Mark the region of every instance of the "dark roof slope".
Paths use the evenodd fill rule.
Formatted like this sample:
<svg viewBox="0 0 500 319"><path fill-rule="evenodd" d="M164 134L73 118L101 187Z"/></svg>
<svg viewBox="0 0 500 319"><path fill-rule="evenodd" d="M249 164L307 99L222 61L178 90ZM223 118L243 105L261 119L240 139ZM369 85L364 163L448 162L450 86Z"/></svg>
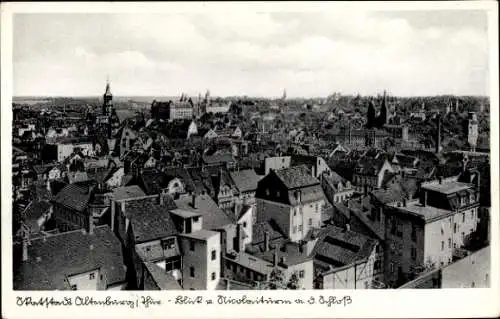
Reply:
<svg viewBox="0 0 500 319"><path fill-rule="evenodd" d="M319 184L319 180L313 176L310 170L304 165L300 165L298 166L292 167L275 171L274 172L278 178L282 181L287 188L290 189L305 187Z"/></svg>
<svg viewBox="0 0 500 319"><path fill-rule="evenodd" d="M92 193L92 189L87 186L81 186L77 184L70 184L65 187L54 197L53 202L64 206L68 208L73 209L79 212L83 212L86 208L91 198Z"/></svg>
<svg viewBox="0 0 500 319"><path fill-rule="evenodd" d="M104 277L108 286L124 282L126 270L123 264L123 257L120 243L108 226L100 226L95 228L92 235L79 230L49 236L44 240L43 238L32 240L28 248L29 260L14 268L14 289L19 290L69 290L70 288L67 276L79 274L98 269Z"/></svg>

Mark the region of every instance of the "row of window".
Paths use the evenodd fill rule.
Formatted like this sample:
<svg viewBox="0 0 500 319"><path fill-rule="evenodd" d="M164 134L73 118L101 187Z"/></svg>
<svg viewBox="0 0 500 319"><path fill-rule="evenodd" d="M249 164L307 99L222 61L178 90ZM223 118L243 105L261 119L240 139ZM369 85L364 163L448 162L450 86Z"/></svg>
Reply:
<svg viewBox="0 0 500 319"><path fill-rule="evenodd" d="M191 266L190 269L190 277L193 278L195 277L195 267ZM217 279L217 275L216 272L212 272L211 275L211 280L213 281Z"/></svg>

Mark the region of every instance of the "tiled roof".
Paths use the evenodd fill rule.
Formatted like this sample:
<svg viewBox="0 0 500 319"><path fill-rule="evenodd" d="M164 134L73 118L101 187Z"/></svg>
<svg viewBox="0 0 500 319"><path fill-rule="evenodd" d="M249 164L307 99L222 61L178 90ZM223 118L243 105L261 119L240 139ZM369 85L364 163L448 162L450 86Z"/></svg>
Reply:
<svg viewBox="0 0 500 319"><path fill-rule="evenodd" d="M14 271L14 289L19 290L70 290L67 276L76 275L100 268L108 286L125 282L125 268L123 264L123 257L120 243L108 226L100 226L95 228L93 234L88 234L79 230L63 233L34 240L28 246L29 260L20 264Z"/></svg>
<svg viewBox="0 0 500 319"><path fill-rule="evenodd" d="M151 197L142 199L127 201L125 209L127 217L130 219L136 243L146 242L178 234L178 231L170 215L168 205L161 206L157 197Z"/></svg>
<svg viewBox="0 0 500 319"><path fill-rule="evenodd" d="M113 193L113 198L118 201L120 200L127 199L144 196L146 195L139 186L133 185L131 186L127 186L115 188L112 193Z"/></svg>
<svg viewBox="0 0 500 319"><path fill-rule="evenodd" d="M66 186L54 197L53 202L64 206L77 211L82 212L86 209L89 202L91 198L92 191L89 187L85 186L81 186L76 184L70 184Z"/></svg>
<svg viewBox="0 0 500 319"><path fill-rule="evenodd" d="M243 170L232 172L231 171L230 175L236 187L240 192L255 191L257 188L258 181L262 178L252 169Z"/></svg>
<svg viewBox="0 0 500 319"><path fill-rule="evenodd" d="M313 176L310 170L305 165L302 165L283 169L274 171L274 172L289 190L290 189L305 187L319 184L319 180Z"/></svg>
<svg viewBox="0 0 500 319"><path fill-rule="evenodd" d="M201 213L203 222L203 229L212 230L219 229L229 224L232 224L232 222L228 215L218 207L216 203L207 195L196 195L196 209L191 205L192 201L192 197L188 195L175 200L175 204L179 209Z"/></svg>
<svg viewBox="0 0 500 319"><path fill-rule="evenodd" d="M367 236L335 226L329 226L323 230L313 251L314 259L331 265L335 267L339 267L359 261L369 257L376 245L377 241Z"/></svg>

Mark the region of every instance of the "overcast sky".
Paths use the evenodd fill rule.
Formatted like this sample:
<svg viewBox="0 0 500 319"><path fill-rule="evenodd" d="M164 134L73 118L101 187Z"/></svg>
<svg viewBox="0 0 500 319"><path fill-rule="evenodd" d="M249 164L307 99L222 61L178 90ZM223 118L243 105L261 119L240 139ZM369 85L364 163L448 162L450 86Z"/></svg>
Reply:
<svg viewBox="0 0 500 319"><path fill-rule="evenodd" d="M486 14L481 11L456 11L410 12L371 12L247 13L235 12L176 14L20 14L14 15L14 95L96 96L103 93L106 76L110 77L113 94L122 96L141 95L178 95L182 92L194 95L209 89L213 95L280 96L286 87L288 96L325 96L333 92L369 94L381 93L384 89L395 95L473 94L481 95L488 94L488 43Z"/></svg>

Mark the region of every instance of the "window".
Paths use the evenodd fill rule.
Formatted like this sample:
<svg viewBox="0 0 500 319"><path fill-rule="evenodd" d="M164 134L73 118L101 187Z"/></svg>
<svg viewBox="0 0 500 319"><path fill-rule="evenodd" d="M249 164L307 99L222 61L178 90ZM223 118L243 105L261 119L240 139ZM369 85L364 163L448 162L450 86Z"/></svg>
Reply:
<svg viewBox="0 0 500 319"><path fill-rule="evenodd" d="M247 226L247 222L243 222L243 228L246 228Z"/></svg>
<svg viewBox="0 0 500 319"><path fill-rule="evenodd" d="M100 280L103 280L103 275L101 273L100 278Z"/></svg>
<svg viewBox="0 0 500 319"><path fill-rule="evenodd" d="M451 238L448 238L448 248L451 248L452 246L452 242Z"/></svg>
<svg viewBox="0 0 500 319"><path fill-rule="evenodd" d="M444 241L441 241L441 251L445 250L444 249L444 245L445 247L444 243L445 245Z"/></svg>
<svg viewBox="0 0 500 319"><path fill-rule="evenodd" d="M150 252L151 248L148 246L147 248L146 246L146 251L149 252Z"/></svg>
<svg viewBox="0 0 500 319"><path fill-rule="evenodd" d="M294 235L297 231L297 226L294 226L293 229L293 230Z"/></svg>
<svg viewBox="0 0 500 319"><path fill-rule="evenodd" d="M414 241L416 241L416 227L413 223L411 226L412 227L411 234L411 239Z"/></svg>
<svg viewBox="0 0 500 319"><path fill-rule="evenodd" d="M462 222L465 222L465 213L466 212L462 213Z"/></svg>
<svg viewBox="0 0 500 319"><path fill-rule="evenodd" d="M162 241L163 250L173 249L175 246L175 239L173 238L169 238L167 239Z"/></svg>
<svg viewBox="0 0 500 319"><path fill-rule="evenodd" d="M281 195L279 189L276 193L276 195L278 198L282 196Z"/></svg>
<svg viewBox="0 0 500 319"><path fill-rule="evenodd" d="M444 235L444 228L442 224L441 229L441 235Z"/></svg>
<svg viewBox="0 0 500 319"><path fill-rule="evenodd" d="M308 225L311 226L312 226L312 218L309 218L308 221Z"/></svg>
<svg viewBox="0 0 500 319"><path fill-rule="evenodd" d="M195 268L194 267L190 267L190 277L194 278L195 276Z"/></svg>
<svg viewBox="0 0 500 319"><path fill-rule="evenodd" d="M77 290L77 285L71 285L71 290Z"/></svg>
<svg viewBox="0 0 500 319"><path fill-rule="evenodd" d="M381 262L380 260L376 260L374 264L374 271L379 271L381 268Z"/></svg>
<svg viewBox="0 0 500 319"><path fill-rule="evenodd" d="M298 227L298 231L302 231L303 229L303 225L299 225Z"/></svg>
<svg viewBox="0 0 500 319"><path fill-rule="evenodd" d="M195 244L193 240L191 240L190 242L189 240L190 250L190 251L194 251L195 249Z"/></svg>
<svg viewBox="0 0 500 319"><path fill-rule="evenodd" d="M319 211L319 204L315 204L315 210L317 214Z"/></svg>
<svg viewBox="0 0 500 319"><path fill-rule="evenodd" d="M211 253L211 260L216 260L217 256L216 254L216 250L212 250Z"/></svg>
<svg viewBox="0 0 500 319"><path fill-rule="evenodd" d="M390 272L393 273L394 273L394 263L390 263Z"/></svg>
<svg viewBox="0 0 500 319"><path fill-rule="evenodd" d="M299 210L300 215L304 214L303 213L303 207L301 206L300 205Z"/></svg>
<svg viewBox="0 0 500 319"><path fill-rule="evenodd" d="M466 240L465 239L465 234L463 231L461 234L462 241Z"/></svg>
<svg viewBox="0 0 500 319"><path fill-rule="evenodd" d="M416 260L416 249L417 248L413 247L411 249L411 256L413 260Z"/></svg>
<svg viewBox="0 0 500 319"><path fill-rule="evenodd" d="M199 221L199 217L197 216L195 217L193 217L193 222L197 223Z"/></svg>
<svg viewBox="0 0 500 319"><path fill-rule="evenodd" d="M212 281L217 279L215 278L217 277L216 274L216 272L212 272L211 275L211 279Z"/></svg>
<svg viewBox="0 0 500 319"><path fill-rule="evenodd" d="M94 280L95 278L95 273L90 273L89 276L89 280Z"/></svg>
<svg viewBox="0 0 500 319"><path fill-rule="evenodd" d="M457 231L457 225L458 224L454 223L453 228L454 229L454 233L458 232Z"/></svg>
<svg viewBox="0 0 500 319"><path fill-rule="evenodd" d="M305 272L306 271L302 270L299 272L299 278L304 278Z"/></svg>
<svg viewBox="0 0 500 319"><path fill-rule="evenodd" d="M297 215L297 211L295 210L294 209L293 216L296 216Z"/></svg>

